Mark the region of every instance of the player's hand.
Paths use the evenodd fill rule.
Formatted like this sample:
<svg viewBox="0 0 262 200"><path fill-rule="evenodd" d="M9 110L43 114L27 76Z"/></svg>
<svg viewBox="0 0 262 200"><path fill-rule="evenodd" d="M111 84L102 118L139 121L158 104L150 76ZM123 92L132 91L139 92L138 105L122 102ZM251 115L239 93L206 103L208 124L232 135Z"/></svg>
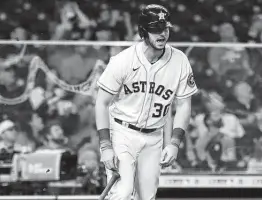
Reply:
<svg viewBox="0 0 262 200"><path fill-rule="evenodd" d="M168 166L172 165L172 163L176 160L178 153L179 148L178 147L171 144L168 145L163 149L161 157L160 165L164 167L168 167Z"/></svg>
<svg viewBox="0 0 262 200"><path fill-rule="evenodd" d="M101 160L104 164L106 168L113 171L117 171L118 167L119 160L118 159L115 154L113 149L111 148L110 148L103 150L101 153Z"/></svg>

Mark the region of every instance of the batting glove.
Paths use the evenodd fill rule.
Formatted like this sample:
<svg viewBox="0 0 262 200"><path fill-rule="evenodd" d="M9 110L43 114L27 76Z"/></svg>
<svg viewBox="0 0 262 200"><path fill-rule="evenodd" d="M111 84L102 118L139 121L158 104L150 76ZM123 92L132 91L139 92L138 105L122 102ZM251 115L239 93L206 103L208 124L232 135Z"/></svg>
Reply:
<svg viewBox="0 0 262 200"><path fill-rule="evenodd" d="M118 162L119 162L111 145L103 145L103 147L101 147L101 160L104 164L106 168L110 170L117 171L118 166Z"/></svg>
<svg viewBox="0 0 262 200"><path fill-rule="evenodd" d="M163 149L161 157L160 165L164 167L168 167L168 166L172 165L172 164L177 158L179 147L171 144L168 145Z"/></svg>

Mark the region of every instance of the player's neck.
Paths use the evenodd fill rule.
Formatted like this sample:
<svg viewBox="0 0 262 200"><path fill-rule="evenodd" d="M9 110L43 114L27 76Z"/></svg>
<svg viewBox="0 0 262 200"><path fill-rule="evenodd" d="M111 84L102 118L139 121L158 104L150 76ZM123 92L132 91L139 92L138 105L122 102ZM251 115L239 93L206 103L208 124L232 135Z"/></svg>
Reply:
<svg viewBox="0 0 262 200"><path fill-rule="evenodd" d="M159 60L162 56L164 52L164 49L158 50L154 48L150 45L145 42L143 42L143 46L142 49L144 53L145 56L149 62L153 64L154 63Z"/></svg>

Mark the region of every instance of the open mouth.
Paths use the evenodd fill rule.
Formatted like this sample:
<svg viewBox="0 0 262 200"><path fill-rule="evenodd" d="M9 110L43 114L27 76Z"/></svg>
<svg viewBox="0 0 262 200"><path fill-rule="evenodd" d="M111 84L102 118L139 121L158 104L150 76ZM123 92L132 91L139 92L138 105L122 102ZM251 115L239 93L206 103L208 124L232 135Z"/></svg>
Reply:
<svg viewBox="0 0 262 200"><path fill-rule="evenodd" d="M159 39L156 40L156 41L161 43L165 41L165 39L163 38Z"/></svg>

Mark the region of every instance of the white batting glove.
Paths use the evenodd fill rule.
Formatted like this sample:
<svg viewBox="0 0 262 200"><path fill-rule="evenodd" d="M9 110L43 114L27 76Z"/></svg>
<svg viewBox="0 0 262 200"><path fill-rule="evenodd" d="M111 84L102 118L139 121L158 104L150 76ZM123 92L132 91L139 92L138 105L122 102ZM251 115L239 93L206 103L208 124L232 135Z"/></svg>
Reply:
<svg viewBox="0 0 262 200"><path fill-rule="evenodd" d="M118 159L115 154L113 149L112 148L108 148L101 151L101 160L104 164L106 168L113 171L117 171L118 165L119 160Z"/></svg>
<svg viewBox="0 0 262 200"><path fill-rule="evenodd" d="M163 149L161 157L160 165L164 167L168 167L168 166L172 165L172 164L177 158L179 148L177 146L170 144L168 145Z"/></svg>

